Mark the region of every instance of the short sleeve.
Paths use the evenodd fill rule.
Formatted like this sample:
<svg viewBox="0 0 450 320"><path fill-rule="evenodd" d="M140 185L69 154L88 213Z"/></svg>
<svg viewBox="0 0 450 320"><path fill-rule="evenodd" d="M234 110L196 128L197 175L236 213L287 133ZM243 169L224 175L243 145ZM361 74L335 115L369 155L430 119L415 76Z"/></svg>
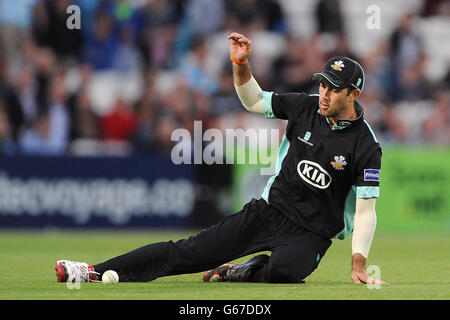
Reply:
<svg viewBox="0 0 450 320"><path fill-rule="evenodd" d="M277 94L277 93L262 91L262 107L264 115L268 119L279 119L288 120L299 114L302 108L302 104L304 103L305 96L309 96L304 93L291 93Z"/></svg>
<svg viewBox="0 0 450 320"><path fill-rule="evenodd" d="M273 92L269 92L263 91L262 94L262 107L264 115L267 119L276 119L276 117L273 112L272 105L272 98Z"/></svg>
<svg viewBox="0 0 450 320"><path fill-rule="evenodd" d="M356 182L356 198L377 198L380 196L379 187L380 183L381 163L381 149L378 147L375 152L368 153L360 160L360 164L356 167L358 167Z"/></svg>

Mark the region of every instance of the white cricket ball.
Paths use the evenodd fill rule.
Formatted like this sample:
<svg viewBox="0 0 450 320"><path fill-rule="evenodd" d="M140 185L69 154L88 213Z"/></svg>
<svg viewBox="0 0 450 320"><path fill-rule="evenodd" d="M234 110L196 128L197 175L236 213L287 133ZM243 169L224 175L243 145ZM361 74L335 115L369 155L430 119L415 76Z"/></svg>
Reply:
<svg viewBox="0 0 450 320"><path fill-rule="evenodd" d="M117 284L119 281L119 277L117 273L113 270L107 270L109 271L105 271L102 276L102 283L105 284Z"/></svg>

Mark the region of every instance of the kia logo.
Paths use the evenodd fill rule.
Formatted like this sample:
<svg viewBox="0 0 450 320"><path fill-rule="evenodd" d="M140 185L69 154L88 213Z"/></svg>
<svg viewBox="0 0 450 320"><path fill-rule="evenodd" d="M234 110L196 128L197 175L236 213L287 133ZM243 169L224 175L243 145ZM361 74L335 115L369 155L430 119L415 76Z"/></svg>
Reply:
<svg viewBox="0 0 450 320"><path fill-rule="evenodd" d="M325 170L318 164L314 162L306 160L303 160L298 163L297 170L300 176L304 181L313 186L320 189L326 189L331 183L332 179L329 173Z"/></svg>

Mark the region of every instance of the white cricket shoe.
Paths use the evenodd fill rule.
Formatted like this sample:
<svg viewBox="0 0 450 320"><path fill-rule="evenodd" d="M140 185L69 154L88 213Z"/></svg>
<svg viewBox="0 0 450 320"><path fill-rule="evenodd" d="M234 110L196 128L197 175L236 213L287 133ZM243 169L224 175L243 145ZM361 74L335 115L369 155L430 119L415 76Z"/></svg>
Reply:
<svg viewBox="0 0 450 320"><path fill-rule="evenodd" d="M57 278L57 282L99 282L97 279L97 275L101 275L99 273L94 271L94 268L86 263L67 260L58 260L55 264L55 269Z"/></svg>

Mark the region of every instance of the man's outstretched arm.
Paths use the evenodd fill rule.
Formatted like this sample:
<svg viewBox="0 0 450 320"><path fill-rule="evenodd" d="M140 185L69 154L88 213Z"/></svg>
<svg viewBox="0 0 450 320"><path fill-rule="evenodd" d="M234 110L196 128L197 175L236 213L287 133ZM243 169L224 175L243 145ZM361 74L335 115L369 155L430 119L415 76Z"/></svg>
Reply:
<svg viewBox="0 0 450 320"><path fill-rule="evenodd" d="M354 283L388 284L387 283L378 279L374 279L369 276L366 271L366 262L370 249L376 226L376 215L375 206L376 200L375 198L363 199L358 198L356 201L356 210L354 220L354 227L352 241L352 268L351 277Z"/></svg>
<svg viewBox="0 0 450 320"><path fill-rule="evenodd" d="M233 76L235 89L243 105L248 111L263 114L262 103L262 90L252 75L252 72L248 62L248 59L251 53L251 40L238 33L233 33L227 37L231 40L230 51L230 58L233 62Z"/></svg>

